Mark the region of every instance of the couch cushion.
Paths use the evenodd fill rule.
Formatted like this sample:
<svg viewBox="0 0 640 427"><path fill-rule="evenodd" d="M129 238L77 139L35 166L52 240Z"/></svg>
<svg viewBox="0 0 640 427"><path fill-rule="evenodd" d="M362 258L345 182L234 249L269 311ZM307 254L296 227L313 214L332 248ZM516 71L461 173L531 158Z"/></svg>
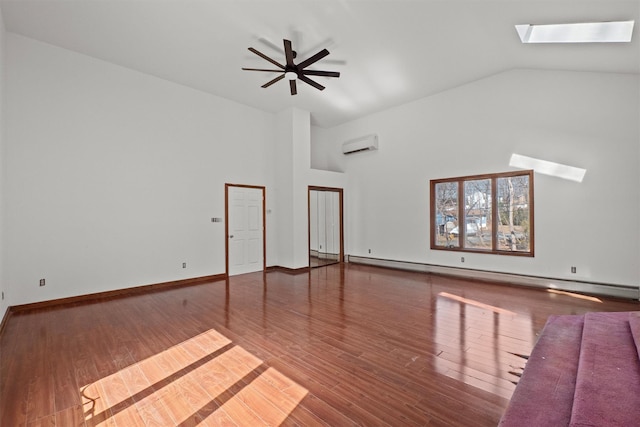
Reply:
<svg viewBox="0 0 640 427"><path fill-rule="evenodd" d="M577 362L579 355L583 325L583 315L565 315L563 316L550 316L528 360L522 376L514 392L509 405L499 424L503 427L512 426L567 426L570 420L577 370Z"/></svg>
<svg viewBox="0 0 640 427"><path fill-rule="evenodd" d="M585 316L582 340L570 426L624 426L637 425L640 418L640 364L638 363L637 350L630 330L628 313L587 313Z"/></svg>

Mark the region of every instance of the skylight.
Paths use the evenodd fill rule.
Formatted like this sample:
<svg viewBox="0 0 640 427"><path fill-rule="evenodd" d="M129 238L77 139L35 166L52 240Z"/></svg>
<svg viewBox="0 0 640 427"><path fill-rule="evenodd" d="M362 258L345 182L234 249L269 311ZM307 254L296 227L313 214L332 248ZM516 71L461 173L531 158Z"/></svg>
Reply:
<svg viewBox="0 0 640 427"><path fill-rule="evenodd" d="M625 21L585 23L537 25L531 24L514 25L522 42L523 43L609 43L630 42L632 36L634 21Z"/></svg>
<svg viewBox="0 0 640 427"><path fill-rule="evenodd" d="M534 158L513 153L511 157L509 164L512 167L523 169L533 169L535 172L581 183L586 172L586 169L579 168L544 160Z"/></svg>

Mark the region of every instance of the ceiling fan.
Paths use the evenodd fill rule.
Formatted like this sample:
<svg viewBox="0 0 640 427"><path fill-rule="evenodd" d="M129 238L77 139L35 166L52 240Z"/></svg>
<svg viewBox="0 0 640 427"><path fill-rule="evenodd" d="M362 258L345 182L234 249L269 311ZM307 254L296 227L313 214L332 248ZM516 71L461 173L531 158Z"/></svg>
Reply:
<svg viewBox="0 0 640 427"><path fill-rule="evenodd" d="M260 87L266 88L286 77L289 81L291 95L297 95L297 90L296 79L323 91L325 87L306 76L340 77L340 73L332 71L306 70L305 68L313 64L323 58L329 55L329 51L324 49L296 65L293 60L298 56L292 48L291 41L284 39L284 49L286 61L286 65L283 65L257 50L251 47L247 49L280 68L278 69L270 69L242 68L242 70L267 72L283 73Z"/></svg>

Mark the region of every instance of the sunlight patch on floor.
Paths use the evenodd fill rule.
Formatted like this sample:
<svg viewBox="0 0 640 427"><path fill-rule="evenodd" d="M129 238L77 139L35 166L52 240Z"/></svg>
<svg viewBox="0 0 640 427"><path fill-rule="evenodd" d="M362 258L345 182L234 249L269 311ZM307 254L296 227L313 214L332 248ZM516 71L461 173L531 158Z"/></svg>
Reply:
<svg viewBox="0 0 640 427"><path fill-rule="evenodd" d="M596 297L589 296L571 292L558 290L556 289L547 289L547 292L554 294L568 296L575 298L580 299L586 300L594 302L602 303L602 300Z"/></svg>
<svg viewBox="0 0 640 427"><path fill-rule="evenodd" d="M307 394L307 390L274 369L265 366L262 361L241 347L233 344L223 335L212 329L157 354L81 388L82 399L85 423L90 426L178 425L189 420L200 422L204 425L218 425L224 422L269 424L281 424Z"/></svg>
<svg viewBox="0 0 640 427"><path fill-rule="evenodd" d="M516 315L516 313L511 311L490 305L474 300L455 295L445 292L441 292L437 295L439 296L450 299L470 305L483 309L489 310L499 314L507 314Z"/></svg>
<svg viewBox="0 0 640 427"><path fill-rule="evenodd" d="M533 346L534 338L531 326L531 320L528 316L460 296L445 292L439 292L436 304L436 329L433 338L438 353L433 357L433 369L438 373L447 377L504 398L509 399L515 388L511 372L521 367L523 363L514 353L528 354Z"/></svg>

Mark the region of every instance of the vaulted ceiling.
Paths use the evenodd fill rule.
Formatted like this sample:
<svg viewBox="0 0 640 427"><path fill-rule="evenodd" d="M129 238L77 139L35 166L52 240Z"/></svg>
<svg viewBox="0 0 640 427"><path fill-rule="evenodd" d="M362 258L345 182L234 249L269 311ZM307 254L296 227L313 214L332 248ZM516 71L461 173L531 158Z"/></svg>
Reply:
<svg viewBox="0 0 640 427"><path fill-rule="evenodd" d="M293 106L310 111L314 125L329 127L367 114L411 101L513 68L589 71L640 74L640 1L524 0L450 0L396 1L354 0L239 0L43 0L1 0L0 5L6 30L264 110L274 112ZM633 42L620 44L522 45L513 25L527 23L564 23L636 19ZM326 88L323 92L302 83L298 83L298 95L292 96L284 79L265 89L259 87L277 74L243 71L241 67L272 68L271 64L247 50L252 47L281 62L285 62L282 38L290 39L300 61L326 47L331 54L308 68L339 71L341 78L313 77Z"/></svg>

